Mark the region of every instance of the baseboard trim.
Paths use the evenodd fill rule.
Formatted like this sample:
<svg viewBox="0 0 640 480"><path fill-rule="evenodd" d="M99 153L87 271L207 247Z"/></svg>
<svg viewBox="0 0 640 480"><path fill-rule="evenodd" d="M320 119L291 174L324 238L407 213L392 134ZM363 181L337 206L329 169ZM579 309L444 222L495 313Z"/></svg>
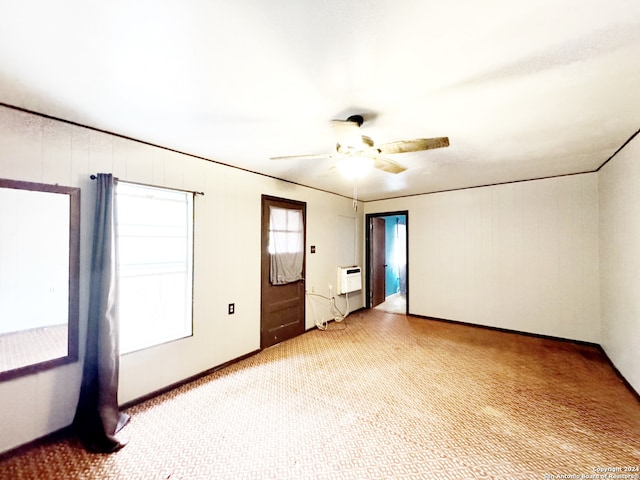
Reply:
<svg viewBox="0 0 640 480"><path fill-rule="evenodd" d="M616 374L640 404L640 395L626 379L611 360L600 344L572 339L497 327L477 324L461 321L428 316L413 314L407 314L407 316L429 320L456 324L506 333L571 343L579 345L595 347L603 354L609 364ZM130 401L119 406L123 410L139 404L223 369L259 353L263 349L258 349L251 352L167 386ZM16 447L0 453L0 462L34 447L73 436L72 426L69 425L60 429ZM367 309L362 307L349 313L350 315ZM315 326L305 331L310 331L318 328Z"/></svg>
<svg viewBox="0 0 640 480"><path fill-rule="evenodd" d="M159 389L127 402L120 405L120 408L123 410L139 404L180 387L223 369L241 361L253 356L262 350L258 349L246 354L201 372Z"/></svg>
<svg viewBox="0 0 640 480"><path fill-rule="evenodd" d="M598 343L597 347L601 352L607 360L609 364L616 374L625 385L631 393L635 396L636 400L640 403L640 394L627 380L622 374L607 354L603 347Z"/></svg>
<svg viewBox="0 0 640 480"><path fill-rule="evenodd" d="M20 454L38 446L45 445L49 443L54 443L63 439L70 438L73 434L72 429L72 425L67 426L38 438L32 440L26 443L22 444L0 453L0 463L10 458Z"/></svg>
<svg viewBox="0 0 640 480"><path fill-rule="evenodd" d="M572 343L585 346L600 347L599 343L590 342L567 338L535 333L500 327L479 324L462 321L415 314L408 314L411 316L431 320L462 325L472 327L490 330L527 336L545 339L554 340Z"/></svg>
<svg viewBox="0 0 640 480"><path fill-rule="evenodd" d="M182 380L120 405L121 411L139 404L165 393L232 365L256 354L262 350L258 349L219 365L211 368ZM3 452L0 452L0 462L34 447L72 437L73 435L73 428L71 424L67 426Z"/></svg>
<svg viewBox="0 0 640 480"><path fill-rule="evenodd" d="M436 321L456 324L483 329L491 330L506 333L557 341L570 343L583 346L593 347L599 350L603 355L616 374L621 380L627 388L634 396L639 403L640 401L640 394L627 380L618 369L607 354L603 347L597 343L548 335L522 331L473 323L436 317L414 314L408 314L408 316Z"/></svg>

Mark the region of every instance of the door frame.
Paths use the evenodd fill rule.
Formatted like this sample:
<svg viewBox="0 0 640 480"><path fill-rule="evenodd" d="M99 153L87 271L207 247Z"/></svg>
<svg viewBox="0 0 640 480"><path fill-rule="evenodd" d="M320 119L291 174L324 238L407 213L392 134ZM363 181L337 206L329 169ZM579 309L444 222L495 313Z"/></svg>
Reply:
<svg viewBox="0 0 640 480"><path fill-rule="evenodd" d="M409 254L409 210L384 212L365 214L365 264L366 277L365 308L370 309L372 304L371 299L371 252L372 248L371 227L371 219L377 217L387 217L399 215L405 216L406 222L406 236L405 241L406 263L406 314L409 314Z"/></svg>

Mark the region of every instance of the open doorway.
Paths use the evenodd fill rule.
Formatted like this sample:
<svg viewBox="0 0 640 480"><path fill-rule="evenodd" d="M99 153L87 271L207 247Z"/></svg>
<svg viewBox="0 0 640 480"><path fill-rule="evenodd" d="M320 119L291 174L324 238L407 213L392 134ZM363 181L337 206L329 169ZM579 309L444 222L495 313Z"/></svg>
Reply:
<svg viewBox="0 0 640 480"><path fill-rule="evenodd" d="M367 308L375 308L389 312L407 314L409 310L408 303L408 211L401 211L371 214L366 214L366 268L367 276L366 286L367 290L366 301Z"/></svg>

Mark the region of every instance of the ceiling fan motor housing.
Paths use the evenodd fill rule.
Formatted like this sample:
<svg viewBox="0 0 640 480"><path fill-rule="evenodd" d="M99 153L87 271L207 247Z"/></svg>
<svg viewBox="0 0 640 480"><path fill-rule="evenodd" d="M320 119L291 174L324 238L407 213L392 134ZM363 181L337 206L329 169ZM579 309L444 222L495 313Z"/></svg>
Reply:
<svg viewBox="0 0 640 480"><path fill-rule="evenodd" d="M357 123L359 127L363 124L364 120L363 116L359 115L352 115L347 118L347 121L355 123Z"/></svg>

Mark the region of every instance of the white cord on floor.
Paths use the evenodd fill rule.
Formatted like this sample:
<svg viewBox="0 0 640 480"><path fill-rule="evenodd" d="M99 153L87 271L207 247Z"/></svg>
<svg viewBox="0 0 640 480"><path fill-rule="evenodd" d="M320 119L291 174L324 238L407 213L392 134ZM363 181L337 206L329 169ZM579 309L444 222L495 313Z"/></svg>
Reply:
<svg viewBox="0 0 640 480"><path fill-rule="evenodd" d="M321 321L318 321L316 314L314 305L312 301L309 301L310 304L315 325L320 330L326 330L328 321L321 319ZM323 298L330 300L329 297L326 297L322 295L308 292L306 292L307 297L308 296L315 296Z"/></svg>
<svg viewBox="0 0 640 480"><path fill-rule="evenodd" d="M333 316L333 320L337 322L341 322L349 315L349 311L348 294L345 294L346 300L346 313L344 313L337 307L336 302L334 296L328 297L324 295L310 292L306 292L306 295L311 297L312 296L319 297L329 301L329 307L330 311ZM317 328L321 330L326 330L328 325L328 320L320 319L322 320L318 321L316 314L315 308L312 301L310 303L314 320L314 322Z"/></svg>

